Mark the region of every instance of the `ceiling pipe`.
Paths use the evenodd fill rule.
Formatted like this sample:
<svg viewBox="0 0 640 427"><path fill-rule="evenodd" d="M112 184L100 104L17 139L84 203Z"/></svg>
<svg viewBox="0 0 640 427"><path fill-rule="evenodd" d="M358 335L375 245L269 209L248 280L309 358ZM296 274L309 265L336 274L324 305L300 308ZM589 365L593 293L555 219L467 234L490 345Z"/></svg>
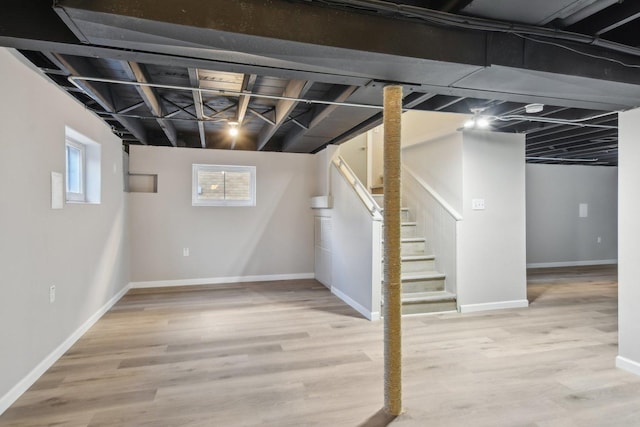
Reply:
<svg viewBox="0 0 640 427"><path fill-rule="evenodd" d="M82 85L77 82L85 81L124 85L131 86L141 86L172 90L205 93L227 96L241 96L246 94L242 92L217 89L188 87L183 86L159 84L146 82L130 81L124 81L112 79L74 76L69 76L68 79L74 86L82 90ZM619 113L615 111L601 114L581 119L571 120L519 115L499 116L487 116L486 118L490 120L509 121L526 121L552 123L570 125L582 127L591 127L609 129L617 129L617 126L601 125L590 124L585 122L610 115ZM299 98L275 95L266 95L252 92L251 97L256 98L279 100L285 100L310 104L317 104L370 109L383 110L383 106L378 105L319 100L304 98ZM128 115L121 114L124 116L146 119L151 117ZM186 121L204 121L197 119L175 119ZM173 118L165 117L166 119L173 120ZM405 108L403 111L412 110ZM205 121L209 120L205 115Z"/></svg>
<svg viewBox="0 0 640 427"><path fill-rule="evenodd" d="M608 112L585 118L572 120L568 119L562 119L546 117L540 117L520 115L498 116L492 116L486 117L490 120L507 121L524 121L550 123L582 127L586 127L608 129L618 129L618 126L612 125L604 125L585 123L586 122L619 113L614 111L615 112Z"/></svg>
<svg viewBox="0 0 640 427"><path fill-rule="evenodd" d="M600 159L580 159L564 158L546 157L542 157L528 156L524 158L526 159L524 160L530 160L549 161L570 162L596 162Z"/></svg>
<svg viewBox="0 0 640 427"><path fill-rule="evenodd" d="M185 91L214 94L218 95L239 97L249 95L240 91L234 91L218 89L190 87L160 84L146 82L126 81L112 79L89 77L69 76L67 80L82 91L82 86L77 82L85 81L143 87L149 87L161 89ZM291 101L309 104L333 105L340 106L384 110L383 106L335 101L318 100L302 98L274 95L268 95L255 93L251 93L251 98L256 98Z"/></svg>

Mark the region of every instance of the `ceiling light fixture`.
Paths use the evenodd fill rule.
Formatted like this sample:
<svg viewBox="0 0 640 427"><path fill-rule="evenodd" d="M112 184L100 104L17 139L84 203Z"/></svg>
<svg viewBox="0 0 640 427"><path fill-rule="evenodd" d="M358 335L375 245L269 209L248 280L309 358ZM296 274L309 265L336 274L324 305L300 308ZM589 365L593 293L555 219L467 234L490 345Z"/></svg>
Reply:
<svg viewBox="0 0 640 427"><path fill-rule="evenodd" d="M239 131L239 123L237 122L229 122L229 134L234 137L238 135Z"/></svg>
<svg viewBox="0 0 640 427"><path fill-rule="evenodd" d="M486 129L489 127L490 123L488 118L481 116L479 116L476 121L476 126L481 129Z"/></svg>
<svg viewBox="0 0 640 427"><path fill-rule="evenodd" d="M490 122L491 118L486 116L482 116L481 114L486 108L470 108L471 112L474 114L473 117L464 122L463 127L466 129L488 129L490 126Z"/></svg>
<svg viewBox="0 0 640 427"><path fill-rule="evenodd" d="M533 103L525 106L525 112L529 114L533 114L541 112L544 108L544 104L538 103Z"/></svg>

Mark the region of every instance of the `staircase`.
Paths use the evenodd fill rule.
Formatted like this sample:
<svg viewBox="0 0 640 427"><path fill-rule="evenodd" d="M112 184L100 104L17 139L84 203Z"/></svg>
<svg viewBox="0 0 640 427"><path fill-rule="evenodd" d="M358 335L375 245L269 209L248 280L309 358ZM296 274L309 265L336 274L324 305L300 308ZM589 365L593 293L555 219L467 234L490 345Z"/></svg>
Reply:
<svg viewBox="0 0 640 427"><path fill-rule="evenodd" d="M410 221L411 215L408 208L403 208L401 214L401 237L402 307L402 315L430 313L457 310L456 295L445 290L445 275L435 270L435 257L427 253L425 238L417 237L417 223ZM379 194L372 195L379 206L383 206L383 195Z"/></svg>

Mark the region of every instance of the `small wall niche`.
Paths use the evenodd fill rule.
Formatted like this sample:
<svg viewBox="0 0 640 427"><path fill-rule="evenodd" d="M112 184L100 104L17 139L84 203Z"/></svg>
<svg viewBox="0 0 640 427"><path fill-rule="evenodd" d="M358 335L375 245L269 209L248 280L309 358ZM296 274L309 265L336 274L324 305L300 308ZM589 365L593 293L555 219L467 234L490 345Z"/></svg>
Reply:
<svg viewBox="0 0 640 427"><path fill-rule="evenodd" d="M158 193L158 174L144 174L130 173L128 176L128 186L129 192L134 193Z"/></svg>

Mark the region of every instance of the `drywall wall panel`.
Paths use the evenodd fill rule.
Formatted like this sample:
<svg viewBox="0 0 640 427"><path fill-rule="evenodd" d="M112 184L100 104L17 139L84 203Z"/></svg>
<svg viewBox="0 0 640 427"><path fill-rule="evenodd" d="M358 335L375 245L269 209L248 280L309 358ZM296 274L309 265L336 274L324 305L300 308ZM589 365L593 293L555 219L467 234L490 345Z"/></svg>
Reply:
<svg viewBox="0 0 640 427"><path fill-rule="evenodd" d="M351 140L340 145L339 155L343 158L363 185L367 187L367 134L365 133L356 137Z"/></svg>
<svg viewBox="0 0 640 427"><path fill-rule="evenodd" d="M331 214L331 288L334 293L370 320L378 319L380 315L382 254L381 239L381 222L373 219L371 214L348 182L334 166L331 170L332 190L334 205Z"/></svg>
<svg viewBox="0 0 640 427"><path fill-rule="evenodd" d="M129 280L126 226L127 208L123 192L122 157L121 141L113 135L109 127L26 63L17 53L0 48L0 66L2 70L0 115L0 264L2 297L0 303L0 404L8 402L2 398L12 391L16 392L32 370L50 355L110 300L126 287ZM64 204L62 209L51 209L51 172L65 172L65 125L70 127L101 145L101 204ZM56 286L55 303L50 303L49 296L50 286Z"/></svg>
<svg viewBox="0 0 640 427"><path fill-rule="evenodd" d="M432 139L426 133L423 141L402 149L403 164L429 185L450 205L458 212L462 213L463 165L463 154L462 133L454 132Z"/></svg>
<svg viewBox="0 0 640 427"><path fill-rule="evenodd" d="M458 266L457 289L460 308L495 308L526 305L525 176L525 161L524 157L525 137L521 135L489 132L463 132L463 221L459 224Z"/></svg>
<svg viewBox="0 0 640 427"><path fill-rule="evenodd" d="M617 258L617 167L573 165L552 165L530 164L526 166L527 245L527 264L531 266L577 265L615 262ZM580 215L581 205L584 212Z"/></svg>
<svg viewBox="0 0 640 427"><path fill-rule="evenodd" d="M464 126L464 122L469 119L470 115L466 114L411 110L402 114L402 145L404 149L412 145L424 143L427 140L433 140L456 132Z"/></svg>
<svg viewBox="0 0 640 427"><path fill-rule="evenodd" d="M314 274L314 223L310 200L317 188L316 161L312 155L300 154L164 147L136 146L130 150L130 172L157 174L157 193L129 193L132 245L132 282L145 282L202 279L256 277L308 274ZM256 167L256 207L191 206L192 178L192 164L244 165Z"/></svg>
<svg viewBox="0 0 640 427"><path fill-rule="evenodd" d="M619 192L618 225L619 229L618 266L618 305L619 327L619 349L618 366L625 368L640 375L640 317L640 287L637 282L640 275L640 222L637 215L640 210L640 197L638 197L638 188L640 188L640 153L640 108L619 114L619 163L618 188Z"/></svg>

